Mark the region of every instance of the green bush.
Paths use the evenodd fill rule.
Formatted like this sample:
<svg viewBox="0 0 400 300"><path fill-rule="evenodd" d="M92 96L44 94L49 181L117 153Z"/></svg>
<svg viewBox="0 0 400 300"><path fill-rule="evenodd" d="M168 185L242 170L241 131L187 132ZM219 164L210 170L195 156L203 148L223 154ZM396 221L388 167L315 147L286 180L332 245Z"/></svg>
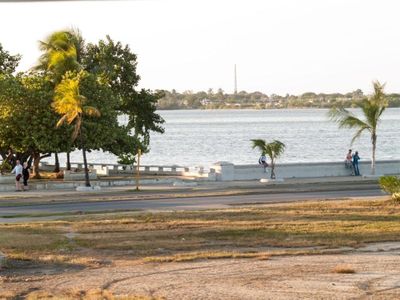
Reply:
<svg viewBox="0 0 400 300"><path fill-rule="evenodd" d="M0 172L1 174L11 172L12 168L11 164L9 162L5 161L3 161L0 166Z"/></svg>
<svg viewBox="0 0 400 300"><path fill-rule="evenodd" d="M386 192L390 194L391 194L393 200L397 202L400 202L400 178L399 178L395 176L384 176L379 179L379 181L380 187Z"/></svg>

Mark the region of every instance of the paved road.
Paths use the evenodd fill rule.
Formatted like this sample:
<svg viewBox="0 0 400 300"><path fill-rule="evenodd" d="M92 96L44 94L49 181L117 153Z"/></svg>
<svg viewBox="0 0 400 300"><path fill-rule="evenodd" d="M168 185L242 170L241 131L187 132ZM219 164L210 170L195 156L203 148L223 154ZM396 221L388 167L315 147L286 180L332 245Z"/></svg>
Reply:
<svg viewBox="0 0 400 300"><path fill-rule="evenodd" d="M96 212L137 210L150 211L175 210L186 210L216 208L228 207L229 205L254 204L280 202L286 202L317 199L340 199L352 197L379 196L383 196L379 189L365 189L363 190L329 191L290 193L264 194L228 196L193 197L181 198L145 199L137 199L131 200L124 198L124 200L115 200L91 202L63 203L56 203L36 204L20 206L14 206L0 207L0 222L14 222L18 220L17 216L27 216L19 221L30 219L30 215L59 214L73 212Z"/></svg>

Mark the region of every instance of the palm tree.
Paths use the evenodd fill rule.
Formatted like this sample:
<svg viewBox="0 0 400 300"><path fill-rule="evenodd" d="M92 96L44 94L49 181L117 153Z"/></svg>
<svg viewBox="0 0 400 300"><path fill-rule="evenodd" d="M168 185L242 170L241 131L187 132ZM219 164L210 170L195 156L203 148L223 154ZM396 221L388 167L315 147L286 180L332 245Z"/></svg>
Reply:
<svg viewBox="0 0 400 300"><path fill-rule="evenodd" d="M84 50L84 41L79 31L72 29L71 30L59 31L53 33L47 37L45 41L39 41L39 49L44 52L39 59L39 64L34 68L37 70L43 70L49 73L56 84L62 80L62 76L68 71L78 71L82 69L81 63Z"/></svg>
<svg viewBox="0 0 400 300"><path fill-rule="evenodd" d="M274 141L270 143L266 143L266 141L261 139L254 139L250 141L252 141L253 145L252 144L253 149L256 148L260 150L262 155L268 155L270 159L271 163L270 162L271 168L271 179L275 179L276 178L275 173L275 163L278 158L284 153L285 148L285 144L277 140L274 140Z"/></svg>
<svg viewBox="0 0 400 300"><path fill-rule="evenodd" d="M342 107L338 108L335 107L330 110L329 115L330 119L338 123L340 128L354 128L357 130L350 143L353 144L355 140L359 138L364 131L368 131L371 135L372 149L371 174L375 175L375 160L377 137L377 129L380 119L388 104L384 91L385 84L381 84L377 81L373 82L374 93L367 99L362 100L358 105L361 110L364 120L358 118L352 113Z"/></svg>
<svg viewBox="0 0 400 300"><path fill-rule="evenodd" d="M41 70L47 72L56 86L62 79L62 76L68 71L78 71L82 69L81 65L85 47L85 43L83 37L78 29L69 29L71 30L57 31L48 36L44 41L39 41L39 49L44 52L39 59L39 64L33 68L36 70ZM67 158L66 169L71 170L70 157L70 151L67 151ZM56 159L57 162L57 153L55 153Z"/></svg>
<svg viewBox="0 0 400 300"><path fill-rule="evenodd" d="M85 183L87 187L90 187L89 175L88 171L84 138L81 131L84 115L90 116L99 117L101 113L94 107L85 105L86 97L80 94L79 90L80 82L87 74L86 72L82 71L78 73L67 72L62 81L56 86L53 104L52 105L55 111L62 116L57 123L57 127L58 127L65 123L70 124L74 123L74 130L72 136L72 141L75 141L79 136L82 150L85 174Z"/></svg>

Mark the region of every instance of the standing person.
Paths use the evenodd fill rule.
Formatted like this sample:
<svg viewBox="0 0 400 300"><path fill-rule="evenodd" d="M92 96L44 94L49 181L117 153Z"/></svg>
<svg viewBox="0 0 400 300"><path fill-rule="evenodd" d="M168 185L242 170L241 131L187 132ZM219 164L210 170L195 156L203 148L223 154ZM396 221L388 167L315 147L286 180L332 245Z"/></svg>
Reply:
<svg viewBox="0 0 400 300"><path fill-rule="evenodd" d="M23 165L22 176L23 174L23 189L24 191L29 189L28 186L28 182L30 175L30 170L27 162L24 162Z"/></svg>
<svg viewBox="0 0 400 300"><path fill-rule="evenodd" d="M359 154L358 156L358 152L357 150L353 156L352 155L352 160L354 171L355 176L360 176L359 167L359 163L358 163L360 159Z"/></svg>
<svg viewBox="0 0 400 300"><path fill-rule="evenodd" d="M264 173L267 173L267 168L268 166L267 159L264 153L260 156L259 160L259 164L263 166L264 169Z"/></svg>
<svg viewBox="0 0 400 300"><path fill-rule="evenodd" d="M345 167L351 169L351 175L354 175L354 171L352 161L352 151L350 148L346 156L345 161Z"/></svg>
<svg viewBox="0 0 400 300"><path fill-rule="evenodd" d="M17 160L14 168L11 172L11 173L15 173L16 177L16 191L21 191L20 178L21 180L23 168L21 164L20 165L20 160Z"/></svg>

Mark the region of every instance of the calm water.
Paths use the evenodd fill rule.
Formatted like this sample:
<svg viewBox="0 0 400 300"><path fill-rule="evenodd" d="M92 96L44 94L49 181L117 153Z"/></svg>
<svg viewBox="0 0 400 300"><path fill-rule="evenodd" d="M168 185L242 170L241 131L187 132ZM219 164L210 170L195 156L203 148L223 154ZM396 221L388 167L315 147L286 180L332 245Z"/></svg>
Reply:
<svg viewBox="0 0 400 300"><path fill-rule="evenodd" d="M192 110L159 111L165 121L165 134L152 134L151 139L151 151L142 157L143 164L168 165L174 164L188 166L202 165L206 167L217 161L228 161L238 164L244 164L257 163L259 154L256 150L252 150L250 139L261 138L269 141L277 139L285 143L287 147L284 155L280 161L285 162L342 161L349 147L353 131L346 129L338 129L336 124L328 120L326 109L288 109L284 110ZM400 109L394 108L385 110L382 121L378 130L378 140L377 159L400 159L400 152L398 148L398 134L400 130ZM371 148L370 137L366 132L352 147L360 152L360 157L364 159L370 159ZM88 155L89 162L116 163L116 157L109 153L93 152ZM77 162L82 160L80 151L72 154L72 161ZM60 161L65 162L65 156L61 154Z"/></svg>

